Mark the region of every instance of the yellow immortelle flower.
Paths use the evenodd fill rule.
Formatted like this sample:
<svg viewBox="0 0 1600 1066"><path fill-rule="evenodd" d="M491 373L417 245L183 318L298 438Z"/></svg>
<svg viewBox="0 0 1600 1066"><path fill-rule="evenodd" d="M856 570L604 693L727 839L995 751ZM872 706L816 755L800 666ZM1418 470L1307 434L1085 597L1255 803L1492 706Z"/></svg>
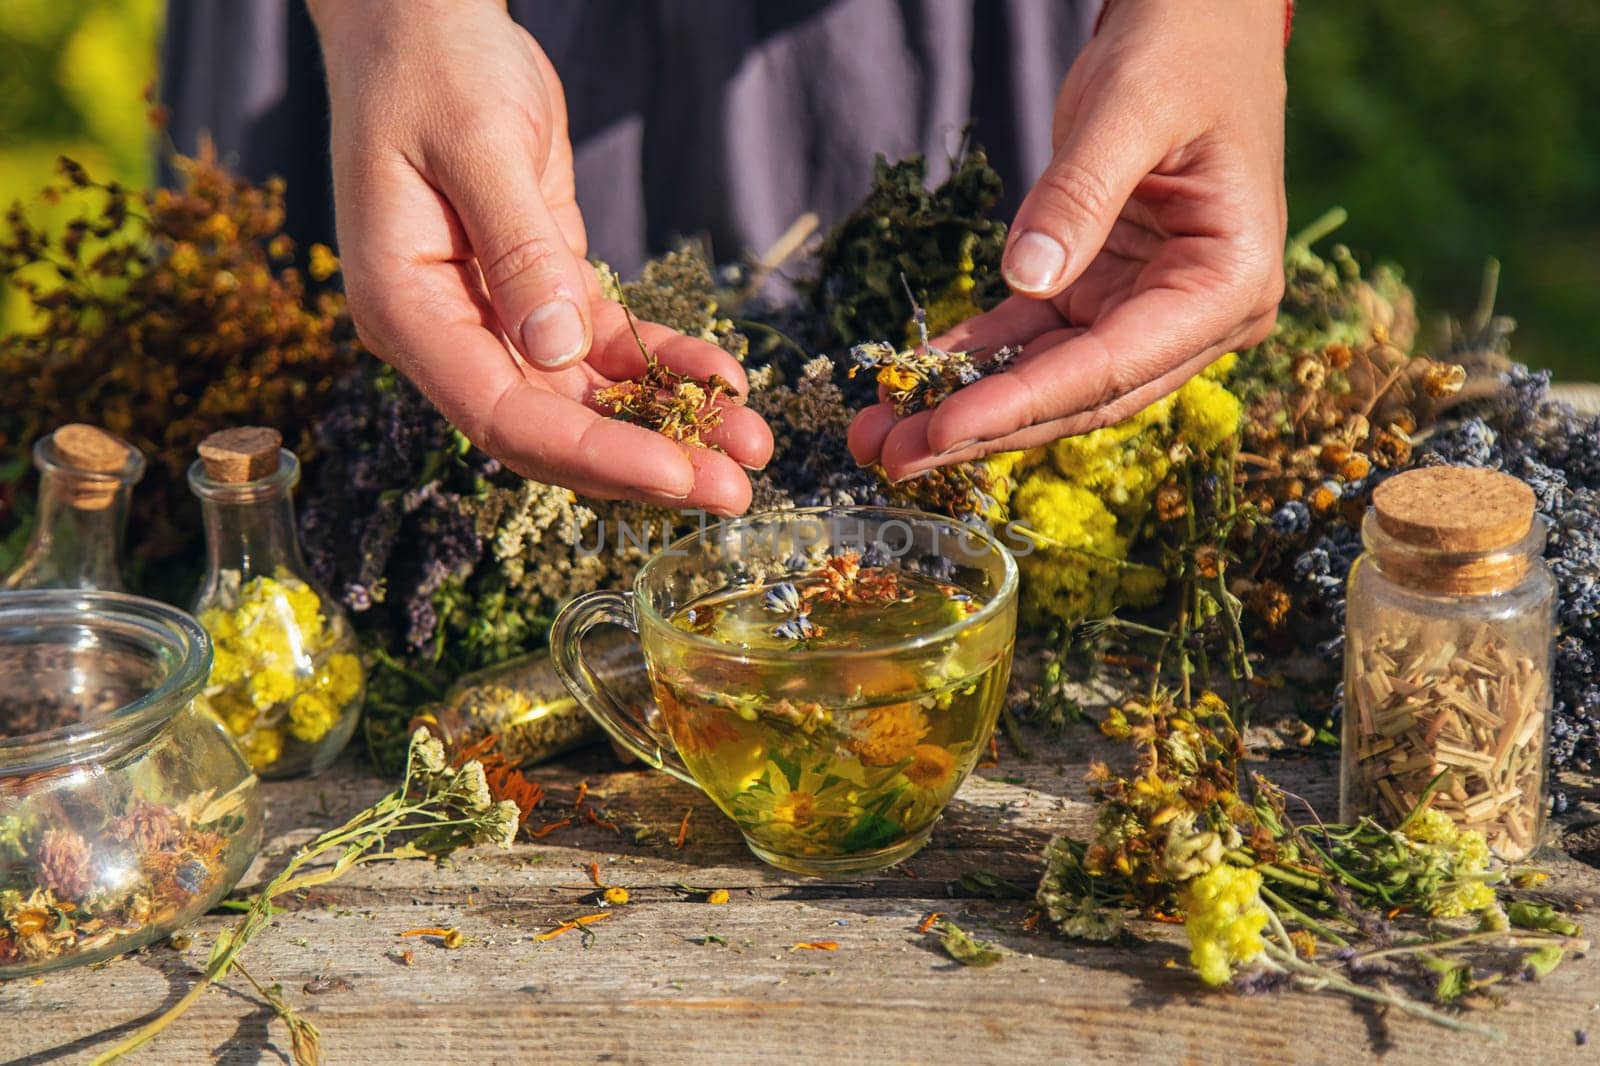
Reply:
<svg viewBox="0 0 1600 1066"><path fill-rule="evenodd" d="M873 766L889 766L911 757L919 742L928 730L928 721L923 711L913 703L901 703L869 710L852 730L852 736L846 744L858 757L863 764Z"/></svg>
<svg viewBox="0 0 1600 1066"><path fill-rule="evenodd" d="M1192 448L1201 453L1211 452L1233 437L1239 428L1244 409L1238 398L1217 381L1201 375L1193 379L1176 393L1176 407L1184 441Z"/></svg>
<svg viewBox="0 0 1600 1066"><path fill-rule="evenodd" d="M238 655L217 643L214 647L214 658L210 677L213 684L228 685L244 677L245 663Z"/></svg>
<svg viewBox="0 0 1600 1066"><path fill-rule="evenodd" d="M1265 942L1261 934L1270 917L1259 893L1263 878L1256 870L1224 863L1187 883L1179 895L1185 914L1185 926L1191 945L1190 960L1204 982L1215 987L1225 984L1231 979L1235 966L1251 962L1264 954Z"/></svg>
<svg viewBox="0 0 1600 1066"><path fill-rule="evenodd" d="M316 685L336 706L346 704L358 694L363 682L363 675L360 660L354 655L341 653L330 656L316 680Z"/></svg>
<svg viewBox="0 0 1600 1066"><path fill-rule="evenodd" d="M360 697L364 677L359 657L346 653L331 654L313 675L307 666L327 649L340 634L328 625L322 602L313 587L289 575L255 577L238 588L237 600L229 607L212 607L200 613L200 620L214 640L214 658L205 708L237 737L254 766L262 769L281 755L285 732L301 742L315 742L330 733L344 710Z"/></svg>
<svg viewBox="0 0 1600 1066"><path fill-rule="evenodd" d="M1431 904L1430 915L1441 918L1458 917L1480 912L1495 906L1497 899L1494 889L1475 877L1488 869L1492 857L1485 836L1481 831L1460 829L1446 813L1429 807L1410 819L1402 834L1423 849L1434 851L1449 859L1457 881Z"/></svg>
<svg viewBox="0 0 1600 1066"><path fill-rule="evenodd" d="M281 758L283 740L282 735L277 729L264 728L255 730L239 740L241 750L250 766L257 770L268 769Z"/></svg>
<svg viewBox="0 0 1600 1066"><path fill-rule="evenodd" d="M289 712L288 731L295 739L308 743L318 741L329 732L338 721L340 707L325 694L314 692L304 692L295 697Z"/></svg>
<svg viewBox="0 0 1600 1066"><path fill-rule="evenodd" d="M257 708L265 709L291 698L296 692L296 677L291 671L276 667L270 667L260 670L250 677L248 688L251 700Z"/></svg>

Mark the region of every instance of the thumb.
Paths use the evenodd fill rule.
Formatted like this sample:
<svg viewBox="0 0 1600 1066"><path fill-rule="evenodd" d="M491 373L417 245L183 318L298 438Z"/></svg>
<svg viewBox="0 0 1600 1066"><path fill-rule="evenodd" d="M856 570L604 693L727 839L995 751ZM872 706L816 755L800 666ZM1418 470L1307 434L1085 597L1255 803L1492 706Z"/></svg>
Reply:
<svg viewBox="0 0 1600 1066"><path fill-rule="evenodd" d="M537 368L557 370L587 356L594 335L587 295L593 271L566 239L557 219L546 202L532 170L515 173L475 164L450 180L442 175L443 191L460 218L477 261L497 317L507 337Z"/></svg>
<svg viewBox="0 0 1600 1066"><path fill-rule="evenodd" d="M1112 104L1084 109L1017 213L1002 263L1004 277L1013 290L1039 299L1057 296L1076 280L1101 251L1117 218L1140 182L1158 165L1166 149L1128 109Z"/></svg>

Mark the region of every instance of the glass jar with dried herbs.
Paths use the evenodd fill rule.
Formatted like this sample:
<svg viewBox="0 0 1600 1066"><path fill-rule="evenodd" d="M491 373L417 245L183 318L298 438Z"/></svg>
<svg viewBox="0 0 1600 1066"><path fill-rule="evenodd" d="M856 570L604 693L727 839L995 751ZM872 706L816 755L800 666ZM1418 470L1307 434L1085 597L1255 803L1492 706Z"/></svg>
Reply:
<svg viewBox="0 0 1600 1066"><path fill-rule="evenodd" d="M249 427L212 433L202 442L188 475L190 487L202 503L209 564L193 609L215 645L215 658L199 704L227 727L256 771L267 778L319 773L332 763L354 732L364 696L365 676L356 639L341 607L313 581L301 554L294 521L292 492L300 477L300 465L274 429Z"/></svg>
<svg viewBox="0 0 1600 1066"><path fill-rule="evenodd" d="M35 442L32 459L40 475L38 519L22 558L5 580L5 589L70 588L122 591L121 559L132 487L144 474L145 460L137 448L98 427L75 423L62 426Z"/></svg>
<svg viewBox="0 0 1600 1066"><path fill-rule="evenodd" d="M210 669L211 645L196 620L168 605L119 593L67 590L0 591L0 980L101 960L161 939L207 912L232 888L257 852L263 823L257 780L222 727L193 707Z"/></svg>
<svg viewBox="0 0 1600 1066"><path fill-rule="evenodd" d="M1407 471L1379 485L1363 525L1365 551L1352 570L1348 598L1341 796L1341 820L1370 816L1387 827L1399 826L1424 804L1447 815L1462 828L1480 830L1500 859L1523 860L1540 845L1547 802L1547 762L1556 587L1542 557L1546 534L1531 488L1512 476L1496 471L1440 466Z"/></svg>

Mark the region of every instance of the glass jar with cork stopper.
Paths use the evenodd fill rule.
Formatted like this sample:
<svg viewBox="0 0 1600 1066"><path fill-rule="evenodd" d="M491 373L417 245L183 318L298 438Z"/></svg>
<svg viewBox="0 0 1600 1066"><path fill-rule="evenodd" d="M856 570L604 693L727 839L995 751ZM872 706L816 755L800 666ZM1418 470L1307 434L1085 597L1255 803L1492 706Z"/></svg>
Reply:
<svg viewBox="0 0 1600 1066"><path fill-rule="evenodd" d="M192 610L213 639L215 657L209 679L197 703L229 728L253 768L265 777L320 773L334 760L353 734L364 695L364 675L355 637L340 606L311 579L295 531L292 492L300 477L300 463L271 428L247 427L216 432L202 441L187 479L202 505L209 563Z"/></svg>
<svg viewBox="0 0 1600 1066"><path fill-rule="evenodd" d="M1345 681L1340 820L1369 816L1387 827L1399 826L1423 803L1449 816L1460 829L1481 831L1498 857L1518 862L1540 845L1547 802L1547 761L1556 588L1542 557L1547 533L1529 486L1499 471L1440 466L1409 470L1379 485L1363 525L1364 552L1351 571L1347 604Z"/></svg>
<svg viewBox="0 0 1600 1066"><path fill-rule="evenodd" d="M95 425L67 424L35 442L32 456L41 478L37 523L21 560L4 581L7 589L60 588L124 591L120 566L132 487L144 473L145 461L138 449Z"/></svg>

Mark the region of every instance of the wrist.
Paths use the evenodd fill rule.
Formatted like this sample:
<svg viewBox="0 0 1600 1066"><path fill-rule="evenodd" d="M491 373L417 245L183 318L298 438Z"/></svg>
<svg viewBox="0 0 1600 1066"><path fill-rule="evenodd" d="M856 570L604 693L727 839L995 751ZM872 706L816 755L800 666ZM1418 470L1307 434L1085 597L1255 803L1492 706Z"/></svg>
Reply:
<svg viewBox="0 0 1600 1066"><path fill-rule="evenodd" d="M441 21L469 6L486 6L503 14L507 11L507 0L403 0L403 4L390 0L306 0L307 10L325 50L333 40L339 39L347 31L371 34L375 26L394 21Z"/></svg>
<svg viewBox="0 0 1600 1066"><path fill-rule="evenodd" d="M1290 39L1295 11L1295 0L1229 0L1224 11L1202 13L1199 9L1206 5L1191 0L1105 0L1095 22L1093 33L1098 35L1110 21L1127 22L1136 24L1148 18L1170 13L1195 14L1208 19L1227 14L1243 13L1250 16L1251 21L1282 29L1282 44L1286 48Z"/></svg>

